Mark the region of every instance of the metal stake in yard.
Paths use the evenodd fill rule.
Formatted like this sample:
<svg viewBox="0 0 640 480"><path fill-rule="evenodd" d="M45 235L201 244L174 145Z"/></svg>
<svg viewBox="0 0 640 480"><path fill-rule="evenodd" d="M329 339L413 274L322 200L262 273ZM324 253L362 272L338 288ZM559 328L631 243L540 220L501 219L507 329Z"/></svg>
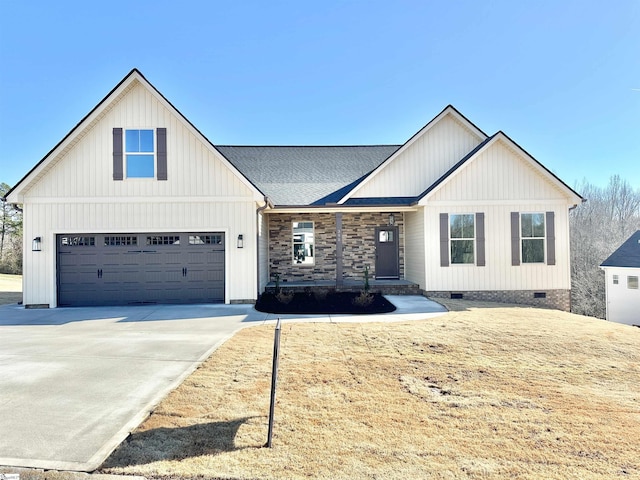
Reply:
<svg viewBox="0 0 640 480"><path fill-rule="evenodd" d="M281 325L280 318L278 318L276 325L274 337L274 346L272 370L271 393L269 418L268 437L266 448L272 448L272 440L275 404L277 380L280 341Z"/></svg>

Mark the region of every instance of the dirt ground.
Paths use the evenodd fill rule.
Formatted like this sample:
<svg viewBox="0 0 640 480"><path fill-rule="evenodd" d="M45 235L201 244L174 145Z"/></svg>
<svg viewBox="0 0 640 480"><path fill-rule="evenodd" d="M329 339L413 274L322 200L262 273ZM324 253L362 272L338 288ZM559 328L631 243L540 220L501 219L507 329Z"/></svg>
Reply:
<svg viewBox="0 0 640 480"><path fill-rule="evenodd" d="M22 302L22 275L14 275L0 274L0 305Z"/></svg>
<svg viewBox="0 0 640 480"><path fill-rule="evenodd" d="M267 433L273 325L244 329L226 343L158 406L149 418L108 459L101 472L166 478L299 479L305 478L370 479L472 478L477 479L583 479L640 478L640 329L557 311L461 301L446 301L451 313L433 319L395 324L338 324L284 323L272 449L263 448Z"/></svg>

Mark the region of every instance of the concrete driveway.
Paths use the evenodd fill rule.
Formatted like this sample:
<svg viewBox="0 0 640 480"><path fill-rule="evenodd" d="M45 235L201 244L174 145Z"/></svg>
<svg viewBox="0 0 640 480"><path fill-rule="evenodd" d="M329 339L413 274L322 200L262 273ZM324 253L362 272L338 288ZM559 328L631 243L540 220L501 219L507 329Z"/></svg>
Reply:
<svg viewBox="0 0 640 480"><path fill-rule="evenodd" d="M16 305L0 306L0 465L63 470L94 471L160 401L220 345L240 328L275 320L275 316L258 312L249 305L219 305L65 308L46 310L27 310ZM363 317L329 316L284 317L289 321L389 321L411 320L441 314L444 308L422 297L387 297L399 308L395 313Z"/></svg>

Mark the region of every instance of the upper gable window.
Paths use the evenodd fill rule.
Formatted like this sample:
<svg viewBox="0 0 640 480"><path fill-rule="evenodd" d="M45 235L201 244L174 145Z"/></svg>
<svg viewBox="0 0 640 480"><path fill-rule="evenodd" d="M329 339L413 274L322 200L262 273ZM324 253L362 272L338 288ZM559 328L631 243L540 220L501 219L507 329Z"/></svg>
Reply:
<svg viewBox="0 0 640 480"><path fill-rule="evenodd" d="M545 217L544 213L521 213L521 237L522 263L545 263Z"/></svg>
<svg viewBox="0 0 640 480"><path fill-rule="evenodd" d="M146 130L126 130L125 141L126 167L126 178L155 178L155 150L154 131L150 129Z"/></svg>

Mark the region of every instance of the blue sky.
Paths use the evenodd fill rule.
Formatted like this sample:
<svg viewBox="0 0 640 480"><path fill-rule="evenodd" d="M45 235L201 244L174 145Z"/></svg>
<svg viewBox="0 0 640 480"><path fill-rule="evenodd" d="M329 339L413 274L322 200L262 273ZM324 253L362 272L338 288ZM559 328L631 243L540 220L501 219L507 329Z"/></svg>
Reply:
<svg viewBox="0 0 640 480"><path fill-rule="evenodd" d="M410 1L188 1L46 1L0 0L0 181L14 185L90 111L134 66L215 144L312 145L387 144L403 143L450 103L489 135L501 130L571 186L584 179L602 187L616 173L640 189L640 1L483 1L470 0Z"/></svg>

